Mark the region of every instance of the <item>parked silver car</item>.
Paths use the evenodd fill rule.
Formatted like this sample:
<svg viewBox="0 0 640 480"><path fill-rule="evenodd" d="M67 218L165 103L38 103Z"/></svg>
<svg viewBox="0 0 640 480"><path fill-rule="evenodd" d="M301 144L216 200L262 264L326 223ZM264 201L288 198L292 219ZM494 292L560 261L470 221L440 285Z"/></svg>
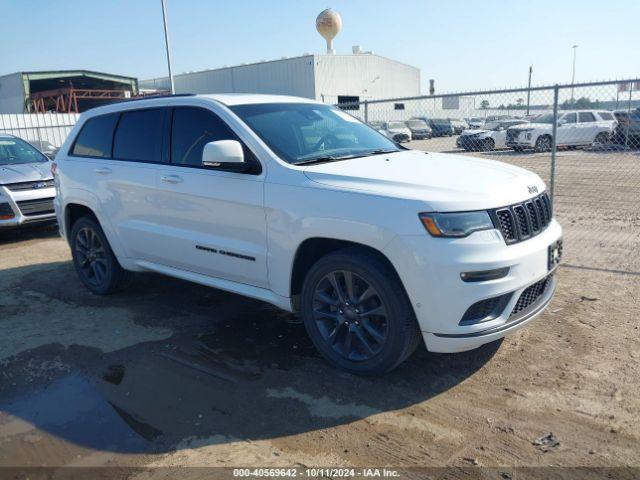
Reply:
<svg viewBox="0 0 640 480"><path fill-rule="evenodd" d="M51 163L48 158L30 144L15 136L0 134L0 229L19 226L28 223L56 220L53 204L55 193L53 177L51 171Z"/></svg>

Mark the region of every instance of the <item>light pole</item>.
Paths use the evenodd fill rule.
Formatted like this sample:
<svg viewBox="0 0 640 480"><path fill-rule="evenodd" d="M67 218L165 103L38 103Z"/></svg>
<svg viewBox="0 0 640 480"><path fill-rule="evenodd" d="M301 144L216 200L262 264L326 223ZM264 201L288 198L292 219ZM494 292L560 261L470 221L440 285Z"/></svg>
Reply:
<svg viewBox="0 0 640 480"><path fill-rule="evenodd" d="M532 64L529 69L528 85L527 96L527 102L526 115L528 116L530 113L530 96L531 90L532 68Z"/></svg>
<svg viewBox="0 0 640 480"><path fill-rule="evenodd" d="M575 103L574 100L574 89L575 77L576 57L576 53L578 46L579 45L574 45L572 46L573 52L573 62L572 73L572 77L571 86L572 84L571 91L571 103Z"/></svg>
<svg viewBox="0 0 640 480"><path fill-rule="evenodd" d="M166 11L165 0L161 0L163 20L166 51L167 60L168 72L170 83L170 92L172 95L175 94L175 87L172 72L170 45L167 24L167 18Z"/></svg>

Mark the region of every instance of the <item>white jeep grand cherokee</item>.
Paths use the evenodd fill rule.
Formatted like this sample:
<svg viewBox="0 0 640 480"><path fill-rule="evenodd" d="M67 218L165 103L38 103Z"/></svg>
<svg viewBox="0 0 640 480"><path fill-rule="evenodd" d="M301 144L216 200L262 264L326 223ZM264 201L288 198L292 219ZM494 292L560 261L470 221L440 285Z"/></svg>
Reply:
<svg viewBox="0 0 640 480"><path fill-rule="evenodd" d="M57 156L55 206L61 230L71 246L74 264L81 281L95 294L109 294L125 286L134 271L153 271L252 297L301 314L310 337L323 356L335 365L355 373L378 374L389 370L411 355L421 337L431 352L456 352L475 348L521 328L549 304L556 285L553 273L561 254L561 228L553 216L543 180L531 172L494 161L404 149L341 110L306 99L279 96L231 95L161 97L115 104L85 112Z"/></svg>

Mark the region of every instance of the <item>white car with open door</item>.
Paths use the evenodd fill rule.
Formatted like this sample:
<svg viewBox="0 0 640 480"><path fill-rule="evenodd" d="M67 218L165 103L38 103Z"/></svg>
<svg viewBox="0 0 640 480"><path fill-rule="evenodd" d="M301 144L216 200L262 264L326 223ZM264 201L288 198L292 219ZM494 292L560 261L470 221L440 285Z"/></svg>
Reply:
<svg viewBox="0 0 640 480"><path fill-rule="evenodd" d="M466 130L457 138L456 142L457 148L462 148L468 151L490 151L496 149L502 149L506 147L506 141L507 129L513 126L528 123L526 120L510 119L511 120L499 120L486 123L483 128Z"/></svg>

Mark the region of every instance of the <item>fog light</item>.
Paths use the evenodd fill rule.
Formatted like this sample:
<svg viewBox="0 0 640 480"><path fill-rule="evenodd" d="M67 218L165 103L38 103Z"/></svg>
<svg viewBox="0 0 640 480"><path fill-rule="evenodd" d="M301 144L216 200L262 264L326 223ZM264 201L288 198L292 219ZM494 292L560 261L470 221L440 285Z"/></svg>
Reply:
<svg viewBox="0 0 640 480"><path fill-rule="evenodd" d="M499 279L505 277L509 273L510 267L504 267L502 268L482 271L464 272L460 273L460 278L465 282L479 282Z"/></svg>
<svg viewBox="0 0 640 480"><path fill-rule="evenodd" d="M0 203L0 220L6 220L14 218L15 216L9 204L7 203Z"/></svg>

